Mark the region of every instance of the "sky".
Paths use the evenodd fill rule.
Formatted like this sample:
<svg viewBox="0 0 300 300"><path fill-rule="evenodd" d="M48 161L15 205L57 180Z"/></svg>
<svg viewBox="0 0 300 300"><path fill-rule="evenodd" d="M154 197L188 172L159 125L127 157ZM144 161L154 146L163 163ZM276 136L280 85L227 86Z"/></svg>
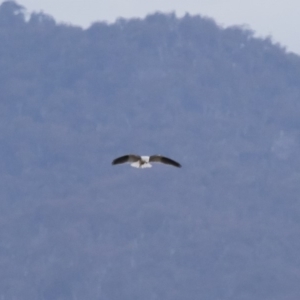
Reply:
<svg viewBox="0 0 300 300"><path fill-rule="evenodd" d="M113 22L120 17L126 18L139 17L143 17L150 13L158 11L163 12L174 12L180 17L188 12L192 15L198 14L212 18L220 25L225 27L233 25L243 25L255 32L256 36L262 37L271 36L273 41L282 45L289 51L300 54L300 40L299 36L300 20L300 0L150 0L54 0L16 0L17 3L25 7L28 12L42 12L53 16L57 22L62 22L75 25L79 25L86 28L96 21L102 21ZM0 4L4 1L0 0Z"/></svg>

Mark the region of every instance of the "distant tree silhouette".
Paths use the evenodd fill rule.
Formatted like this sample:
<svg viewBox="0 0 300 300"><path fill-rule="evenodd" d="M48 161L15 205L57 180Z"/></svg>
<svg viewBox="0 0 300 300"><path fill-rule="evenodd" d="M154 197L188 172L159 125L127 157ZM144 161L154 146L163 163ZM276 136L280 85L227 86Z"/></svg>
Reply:
<svg viewBox="0 0 300 300"><path fill-rule="evenodd" d="M22 6L13 1L4 1L0 6L0 26L6 27L8 26L13 27L20 26L24 25L25 22L24 13L25 8Z"/></svg>

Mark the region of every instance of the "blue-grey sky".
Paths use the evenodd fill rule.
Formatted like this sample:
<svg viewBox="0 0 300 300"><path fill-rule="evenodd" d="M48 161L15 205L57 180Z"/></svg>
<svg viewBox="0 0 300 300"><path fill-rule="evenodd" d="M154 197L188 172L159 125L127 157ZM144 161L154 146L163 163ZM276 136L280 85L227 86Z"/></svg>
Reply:
<svg viewBox="0 0 300 300"><path fill-rule="evenodd" d="M198 14L211 17L219 24L224 26L235 25L246 25L250 28L255 31L257 36L272 36L273 40L283 45L290 51L300 54L300 40L299 36L300 20L300 0L150 0L58 0L17 0L16 2L22 5L30 12L34 11L41 12L52 15L59 22L63 22L88 27L91 23L99 20L112 22L119 17L131 18L132 17L143 17L148 14L156 11L167 12L176 12L177 16L181 16L187 12L191 14Z"/></svg>

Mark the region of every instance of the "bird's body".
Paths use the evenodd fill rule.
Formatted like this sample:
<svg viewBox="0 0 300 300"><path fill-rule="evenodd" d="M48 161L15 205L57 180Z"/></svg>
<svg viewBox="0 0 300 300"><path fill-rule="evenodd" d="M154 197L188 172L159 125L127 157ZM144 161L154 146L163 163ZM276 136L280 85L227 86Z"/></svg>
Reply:
<svg viewBox="0 0 300 300"><path fill-rule="evenodd" d="M132 163L131 164L132 167L141 168L151 168L152 166L149 162L150 157L148 156L141 156L139 160Z"/></svg>
<svg viewBox="0 0 300 300"><path fill-rule="evenodd" d="M131 163L131 166L137 168L150 168L153 166L149 163L151 162L158 162L170 165L177 167L181 167L181 165L177 162L169 158L160 155L142 156L130 154L114 159L112 163L113 165L125 163Z"/></svg>

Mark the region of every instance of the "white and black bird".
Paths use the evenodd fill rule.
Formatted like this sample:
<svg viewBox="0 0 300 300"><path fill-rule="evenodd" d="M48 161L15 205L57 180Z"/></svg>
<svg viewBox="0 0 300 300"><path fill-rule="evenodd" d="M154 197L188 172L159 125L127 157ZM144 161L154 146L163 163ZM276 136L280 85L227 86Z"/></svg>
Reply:
<svg viewBox="0 0 300 300"><path fill-rule="evenodd" d="M157 162L166 164L181 168L181 165L179 163L169 158L160 155L142 156L131 154L128 155L125 155L115 159L112 161L112 165L115 165L125 163L131 163L132 168L133 167L140 168L150 168L153 166L149 163L151 162Z"/></svg>

